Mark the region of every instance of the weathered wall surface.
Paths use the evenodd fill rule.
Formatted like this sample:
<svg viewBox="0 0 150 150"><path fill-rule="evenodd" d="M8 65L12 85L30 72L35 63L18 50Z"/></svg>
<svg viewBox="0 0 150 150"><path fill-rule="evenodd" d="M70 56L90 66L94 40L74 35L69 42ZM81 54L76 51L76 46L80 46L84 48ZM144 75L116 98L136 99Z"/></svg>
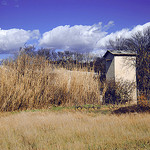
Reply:
<svg viewBox="0 0 150 150"><path fill-rule="evenodd" d="M115 78L115 74L114 70L115 72L114 63L114 56L113 55L109 53L107 56L105 62L106 60L106 78L107 82L109 80L114 80Z"/></svg>
<svg viewBox="0 0 150 150"><path fill-rule="evenodd" d="M136 82L136 68L134 64L134 62L136 59L136 57L134 56L114 56L114 65L115 63L114 67L115 71L114 69L115 75L115 81L119 81L120 80L134 82L135 84L135 89L134 87L132 95L133 99L133 103L136 103L137 101L137 97Z"/></svg>
<svg viewBox="0 0 150 150"><path fill-rule="evenodd" d="M135 82L136 80L136 66L135 68L133 61L137 58L134 56L116 56L114 57L115 67L115 79L116 81L121 78L124 80L127 80Z"/></svg>

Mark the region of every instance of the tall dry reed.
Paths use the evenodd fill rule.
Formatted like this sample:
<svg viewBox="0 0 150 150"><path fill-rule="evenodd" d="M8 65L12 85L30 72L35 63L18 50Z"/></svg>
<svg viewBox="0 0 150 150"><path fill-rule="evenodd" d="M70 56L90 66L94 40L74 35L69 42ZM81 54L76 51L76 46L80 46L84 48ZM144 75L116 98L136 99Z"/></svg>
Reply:
<svg viewBox="0 0 150 150"><path fill-rule="evenodd" d="M31 56L22 54L14 61L6 61L0 69L0 111L9 111L29 109L40 108L47 108L52 105L69 105L69 106L73 105L90 104L90 103L95 104L100 104L100 98L99 85L98 78L95 78L94 72L90 72L74 71L68 71L57 66L50 64L48 60L43 57L35 56Z"/></svg>

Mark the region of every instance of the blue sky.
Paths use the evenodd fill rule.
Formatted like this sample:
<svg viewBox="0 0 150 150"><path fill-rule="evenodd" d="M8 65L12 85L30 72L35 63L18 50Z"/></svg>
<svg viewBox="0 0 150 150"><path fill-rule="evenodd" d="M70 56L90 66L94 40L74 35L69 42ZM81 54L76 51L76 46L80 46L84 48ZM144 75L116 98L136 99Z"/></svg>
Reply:
<svg viewBox="0 0 150 150"><path fill-rule="evenodd" d="M108 40L115 37L125 35L128 37L136 31L141 30L149 26L150 26L150 0L0 0L0 53L13 53L26 43L33 44L38 47L44 47L56 49L72 50L82 52L86 51L99 50L102 54Z"/></svg>

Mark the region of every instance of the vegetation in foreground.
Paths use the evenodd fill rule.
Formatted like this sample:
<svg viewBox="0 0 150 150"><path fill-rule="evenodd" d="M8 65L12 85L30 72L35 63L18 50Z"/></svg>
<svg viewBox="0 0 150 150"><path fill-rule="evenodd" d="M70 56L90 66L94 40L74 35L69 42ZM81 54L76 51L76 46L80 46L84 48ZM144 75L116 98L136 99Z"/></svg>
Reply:
<svg viewBox="0 0 150 150"><path fill-rule="evenodd" d="M48 108L53 105L62 106L76 106L89 104L98 105L102 103L102 97L105 103L124 103L128 102L132 100L131 95L132 86L128 83L122 83L122 82L113 84L104 82L105 80L105 66L102 62L101 58L97 63L91 62L89 64L90 57L86 55L69 52L58 52L57 54L52 51L48 49L43 49L36 51L32 46L21 49L20 54L14 61L6 61L0 68L0 111L11 111L20 110ZM148 110L150 106L149 98L150 99L149 89L150 85L149 78L150 80L150 71L149 67L150 61L150 28L148 27L147 29L134 34L130 39L122 39L122 38L111 41L108 45L109 49L122 50L132 50L137 54L136 61L137 62L133 61L136 66L137 72L138 105L143 107L148 106ZM100 74L100 76L95 76L94 70ZM83 60L88 62L81 64ZM89 71L92 69L91 73Z"/></svg>
<svg viewBox="0 0 150 150"><path fill-rule="evenodd" d="M10 111L19 110L48 108L53 105L70 106L88 104L100 104L100 91L99 89L100 85L98 80L95 76L94 72L84 72L83 70L79 71L70 71L53 65L47 60L43 57L34 56L34 57L25 54L21 54L15 61L10 61L6 62L0 69L0 111Z"/></svg>
<svg viewBox="0 0 150 150"><path fill-rule="evenodd" d="M79 150L85 150L89 149L91 150L95 149L104 150L113 150L120 149L118 150L133 149L138 149L143 150L150 149L150 114L127 114L116 116L118 115L105 115L92 113L88 113L76 111L77 112L63 111L59 112L47 111L23 112L18 113L5 113L0 115L0 150L22 150L33 149L42 150L40 149L49 150L49 149L68 150L72 149Z"/></svg>
<svg viewBox="0 0 150 150"><path fill-rule="evenodd" d="M3 66L0 69L0 118L0 149L4 150L11 149L40 149L84 149L129 149L150 149L150 138L149 134L150 130L150 114L146 114L131 113L134 112L149 112L150 109L145 98L141 96L138 106L130 106L117 109L118 105L101 106L101 96L112 94L112 88L114 95L116 90L119 91L119 99L113 102L120 102L126 93L125 101L129 99L127 92L126 84L114 85L110 89L108 85L102 85L99 80L99 76L96 76L93 71L87 73L86 68L77 71L75 70L70 71L52 64L43 57L37 56L32 57L31 55L22 54L14 61L5 62ZM120 87L125 87L122 91L117 90L123 88ZM103 92L99 90L103 88ZM123 115L121 113L129 113ZM119 114L118 116L111 114ZM108 99L110 102L110 95ZM69 106L68 108L62 106Z"/></svg>
<svg viewBox="0 0 150 150"><path fill-rule="evenodd" d="M131 100L131 92L132 86L128 83L119 82L114 84L106 84L100 81L100 75L96 74L92 71L88 72L88 67L82 68L75 68L78 70L68 70L56 64L52 64L49 60L45 59L45 57L37 56L31 56L24 53L20 55L13 61L7 61L1 66L0 71L0 111L13 111L17 110L38 109L48 108L54 105L57 106L78 106L90 104L95 105L101 105L102 101L102 97L105 97L105 103L123 103L127 102Z"/></svg>

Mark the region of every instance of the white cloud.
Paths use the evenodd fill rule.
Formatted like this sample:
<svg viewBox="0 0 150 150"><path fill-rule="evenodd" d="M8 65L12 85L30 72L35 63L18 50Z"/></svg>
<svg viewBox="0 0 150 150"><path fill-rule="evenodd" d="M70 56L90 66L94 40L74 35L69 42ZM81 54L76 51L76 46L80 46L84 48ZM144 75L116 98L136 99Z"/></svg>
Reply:
<svg viewBox="0 0 150 150"><path fill-rule="evenodd" d="M97 47L106 46L109 40L115 40L117 38L121 38L119 37L125 38L129 38L136 33L140 31L142 31L146 29L148 27L150 27L150 22L147 23L143 25L138 25L133 28L134 29L129 30L128 28L124 29L121 30L110 34L103 38L97 43Z"/></svg>
<svg viewBox="0 0 150 150"><path fill-rule="evenodd" d="M131 30L127 28L123 29L119 31L108 34L107 29L114 25L113 21L111 21L106 25L104 26L103 27L101 22L97 24L90 26L77 25L73 26L72 27L68 25L64 26L59 26L49 31L44 33L42 37L39 41L39 45L44 47L56 49L70 50L74 51L83 52L91 52L98 53L101 55L105 53L109 40L114 40L117 38L123 37L124 38L128 38L138 31L141 31L150 26L150 22L147 23L143 25L138 25L136 26L132 29Z"/></svg>
<svg viewBox="0 0 150 150"><path fill-rule="evenodd" d="M72 26L72 27L68 25L64 26L59 26L55 28L48 32L44 33L42 37L39 41L39 45L45 47L49 48L60 49L76 51L83 52L87 52L91 51L96 48L97 47L95 47L98 41L103 38L107 35L107 32L104 30L103 29L101 21L100 23L89 26L78 25ZM108 26L111 26L112 22L109 22L106 28L108 28Z"/></svg>
<svg viewBox="0 0 150 150"><path fill-rule="evenodd" d="M100 53L101 53L101 54L105 52L107 50L105 50L110 40L114 40L115 41L117 39L122 38L120 37L125 38L131 38L132 36L133 35L138 32L141 31L145 30L147 27L150 27L150 22L147 23L143 25L138 25L136 26L132 29L131 30L127 28L121 30L113 33L108 34L97 42L97 46L96 44L97 49L101 49L93 52Z"/></svg>
<svg viewBox="0 0 150 150"><path fill-rule="evenodd" d="M109 21L107 25L105 25L103 29L106 30L107 30L114 25L114 22L113 21Z"/></svg>
<svg viewBox="0 0 150 150"><path fill-rule="evenodd" d="M17 50L21 47L26 43L31 44L35 43L39 44L39 46L47 48L60 49L73 51L82 52L90 52L101 55L105 53L109 40L114 40L121 37L125 38L129 38L130 37L135 33L139 31L143 31L145 29L150 26L150 22L147 23L143 25L138 25L131 29L126 28L116 32L108 33L107 30L109 28L114 24L111 20L108 24L103 26L101 22L97 24L91 25L77 25L73 26L67 25L63 26L59 26L49 31L44 33L40 39L39 38L40 35L39 30L28 31L21 29L16 29L2 30L0 27L0 52L11 52Z"/></svg>
<svg viewBox="0 0 150 150"><path fill-rule="evenodd" d="M29 29L28 31L21 29L14 29L4 30L0 29L0 52L9 52L16 51L21 47L27 42L30 40L34 39L38 39L39 35L39 31L37 30L30 31Z"/></svg>

